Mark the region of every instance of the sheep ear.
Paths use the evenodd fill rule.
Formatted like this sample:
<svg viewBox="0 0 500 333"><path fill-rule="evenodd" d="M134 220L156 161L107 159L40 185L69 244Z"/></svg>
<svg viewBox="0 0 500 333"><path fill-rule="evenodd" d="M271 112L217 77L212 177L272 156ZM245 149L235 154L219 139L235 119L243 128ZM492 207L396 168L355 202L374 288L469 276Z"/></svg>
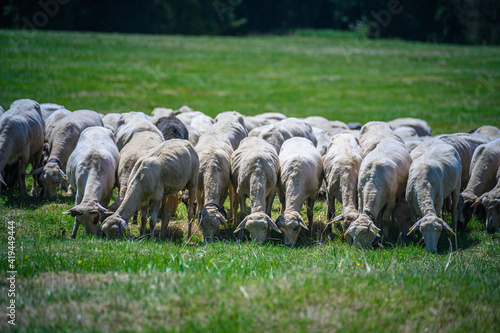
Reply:
<svg viewBox="0 0 500 333"><path fill-rule="evenodd" d="M75 207L72 208L64 212L63 213L63 214L70 215L73 217L80 216L84 214L77 208Z"/></svg>
<svg viewBox="0 0 500 333"><path fill-rule="evenodd" d="M482 202L483 197L481 197L475 201L471 206L471 207L475 207L483 203Z"/></svg>
<svg viewBox="0 0 500 333"><path fill-rule="evenodd" d="M244 219L238 226L235 230L234 233L236 233L240 231L241 230L245 229L247 220L247 217L244 218Z"/></svg>
<svg viewBox="0 0 500 333"><path fill-rule="evenodd" d="M334 224L335 224L344 219L343 214L342 214L338 216L333 219L327 223L327 225Z"/></svg>
<svg viewBox="0 0 500 333"><path fill-rule="evenodd" d="M441 222L442 225L445 230L450 234L454 236L456 236L455 232L453 230L449 225L449 224L443 221L444 222Z"/></svg>
<svg viewBox="0 0 500 333"><path fill-rule="evenodd" d="M28 174L33 175L38 175L42 173L43 171L43 167L39 167L41 168L38 168L34 170L33 170Z"/></svg>
<svg viewBox="0 0 500 333"><path fill-rule="evenodd" d="M310 230L308 228L302 219L300 219L299 224L301 227L308 231Z"/></svg>
<svg viewBox="0 0 500 333"><path fill-rule="evenodd" d="M372 232L377 236L380 237L379 233L381 230L372 223L371 222L369 229Z"/></svg>
<svg viewBox="0 0 500 333"><path fill-rule="evenodd" d="M0 175L0 183L4 185L4 186L8 186L7 185L4 180L1 174Z"/></svg>
<svg viewBox="0 0 500 333"><path fill-rule="evenodd" d="M419 227L421 223L421 220L418 220L409 230L408 234L406 235L409 236L413 231L414 233L415 229Z"/></svg>
<svg viewBox="0 0 500 333"><path fill-rule="evenodd" d="M274 222L271 218L267 217L268 225L271 229L279 233L281 233L281 231Z"/></svg>

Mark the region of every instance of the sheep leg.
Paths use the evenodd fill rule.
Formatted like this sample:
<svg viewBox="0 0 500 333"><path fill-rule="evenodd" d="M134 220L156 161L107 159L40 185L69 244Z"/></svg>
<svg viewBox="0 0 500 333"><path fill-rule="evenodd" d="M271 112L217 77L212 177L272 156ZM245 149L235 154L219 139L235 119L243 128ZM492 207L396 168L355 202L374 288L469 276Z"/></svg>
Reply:
<svg viewBox="0 0 500 333"><path fill-rule="evenodd" d="M335 198L333 195L327 194L327 222L328 222L333 218L335 217Z"/></svg>
<svg viewBox="0 0 500 333"><path fill-rule="evenodd" d="M17 175L19 187L21 192L21 196L24 198L28 196L28 194L26 188L25 179L27 163L25 162L24 158L23 158L19 160L18 165L18 171Z"/></svg>
<svg viewBox="0 0 500 333"><path fill-rule="evenodd" d="M75 221L72 233L72 238L75 239L76 237L79 226L79 221L75 216Z"/></svg>
<svg viewBox="0 0 500 333"><path fill-rule="evenodd" d="M246 202L246 198L244 194L240 193L238 196L240 208L239 221L237 222L240 222L246 217L247 213ZM237 225L236 226L237 228Z"/></svg>
<svg viewBox="0 0 500 333"><path fill-rule="evenodd" d="M143 206L145 207L141 207L140 211L141 213L141 228L140 235L143 236L146 234L146 230L147 212L147 206ZM137 215L137 211L135 215L136 217Z"/></svg>
<svg viewBox="0 0 500 333"><path fill-rule="evenodd" d="M391 217L395 208L395 198L390 198L385 207L383 212L382 219L382 227L385 240L389 238L389 231L390 227Z"/></svg>
<svg viewBox="0 0 500 333"><path fill-rule="evenodd" d="M276 195L276 189L273 189L269 195L266 199L266 214L271 217L272 209L273 202Z"/></svg>
<svg viewBox="0 0 500 333"><path fill-rule="evenodd" d="M170 214L169 205L167 204L165 204L165 196L162 203L163 209L162 215L161 230L161 239L165 239L166 238L167 230L171 215ZM167 198L170 198L172 196L167 196Z"/></svg>
<svg viewBox="0 0 500 333"><path fill-rule="evenodd" d="M44 149L44 145L42 145L38 152L35 154L33 163L32 164L33 167L32 170L38 169L40 167L40 163L42 155ZM36 196L36 186L38 179L39 176L37 175L33 175L33 181L32 188L30 194L32 196Z"/></svg>
<svg viewBox="0 0 500 333"><path fill-rule="evenodd" d="M451 195L452 199L452 208L451 206L452 214L452 229L454 230L455 234L455 247L457 251L458 249L457 234L458 233L457 229L458 211L458 204L460 192L460 187L459 185Z"/></svg>
<svg viewBox="0 0 500 333"><path fill-rule="evenodd" d="M150 216L149 223L151 231L151 239L154 240L155 236L154 237L155 232L154 232L160 207L163 200L161 199L159 200L154 202L151 207L150 210Z"/></svg>
<svg viewBox="0 0 500 333"><path fill-rule="evenodd" d="M307 211L308 225L311 236L312 234L313 216L313 208L315 201L315 197L311 197L307 199Z"/></svg>
<svg viewBox="0 0 500 333"><path fill-rule="evenodd" d="M188 202L188 240L191 236L192 228L192 222L194 215L194 205L195 197L197 196L196 181L190 181L188 185L189 187L188 191L189 195ZM198 200L198 207L202 207L202 202Z"/></svg>
<svg viewBox="0 0 500 333"><path fill-rule="evenodd" d="M238 224L237 214L238 208L238 193L237 195L236 190L233 186L231 182L229 186L230 190L230 196L231 212L231 216L233 220L231 225L235 228L236 228Z"/></svg>
<svg viewBox="0 0 500 333"><path fill-rule="evenodd" d="M132 224L138 224L138 210L134 215L133 217Z"/></svg>

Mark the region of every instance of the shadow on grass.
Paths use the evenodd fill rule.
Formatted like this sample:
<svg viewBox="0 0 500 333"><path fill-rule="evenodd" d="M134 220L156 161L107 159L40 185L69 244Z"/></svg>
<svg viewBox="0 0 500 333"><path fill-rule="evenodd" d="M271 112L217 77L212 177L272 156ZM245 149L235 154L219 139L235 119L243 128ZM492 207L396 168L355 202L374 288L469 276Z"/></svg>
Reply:
<svg viewBox="0 0 500 333"><path fill-rule="evenodd" d="M14 189L7 189L1 191L0 201L6 209L12 209L33 210L45 205L50 204L74 204L74 198L72 197L66 196L60 193L56 194L56 199L51 201L44 199L40 194L34 197L30 196L23 198L18 190Z"/></svg>

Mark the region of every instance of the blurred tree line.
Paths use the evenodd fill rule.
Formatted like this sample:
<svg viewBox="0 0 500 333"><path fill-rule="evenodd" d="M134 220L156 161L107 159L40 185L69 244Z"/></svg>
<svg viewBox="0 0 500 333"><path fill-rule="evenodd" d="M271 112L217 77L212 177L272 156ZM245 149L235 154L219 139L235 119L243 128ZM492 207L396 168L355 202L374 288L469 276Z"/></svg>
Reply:
<svg viewBox="0 0 500 333"><path fill-rule="evenodd" d="M1 11L0 27L38 29L166 34L183 34L236 35L285 33L299 28L354 30L359 30L369 37L400 38L425 41L440 42L487 44L498 44L500 39L500 0L494 0L274 0L144 0L140 1L124 0L93 1L89 0L0 0Z"/></svg>

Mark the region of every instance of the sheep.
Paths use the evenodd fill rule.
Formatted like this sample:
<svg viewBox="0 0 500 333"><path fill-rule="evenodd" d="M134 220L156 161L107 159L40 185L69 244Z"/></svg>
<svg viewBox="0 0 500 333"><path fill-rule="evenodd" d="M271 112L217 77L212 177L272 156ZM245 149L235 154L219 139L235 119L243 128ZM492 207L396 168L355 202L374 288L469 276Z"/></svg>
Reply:
<svg viewBox="0 0 500 333"><path fill-rule="evenodd" d="M11 165L14 172L11 176L16 177L21 193L22 197L26 197L28 193L26 188L25 179L27 164L31 163L32 169L38 168L42 155L44 140L44 133L45 127L39 104L33 100L25 99L14 101L9 110L0 116L0 184L7 185L2 176L2 173L7 166ZM34 176L31 192L31 196L36 196L36 190L37 176Z"/></svg>
<svg viewBox="0 0 500 333"><path fill-rule="evenodd" d="M455 148L448 144L437 141L427 149L427 151L414 159L414 153L410 155L413 159L413 161L410 167L405 197L410 209L412 221L416 221L410 229L408 235L418 228L422 234L426 245L427 252L436 252L438 240L443 229L451 234L455 235L458 214L457 207L461 183L461 162L460 157ZM442 211L444 200L451 195L452 203L452 228L443 220L437 216Z"/></svg>
<svg viewBox="0 0 500 333"><path fill-rule="evenodd" d="M40 103L40 108L43 120L46 121L50 116L51 118L52 113L58 110L65 109L65 107L64 106L52 103L42 103L41 105Z"/></svg>
<svg viewBox="0 0 500 333"><path fill-rule="evenodd" d="M144 117L140 114L133 112L130 113L122 114L119 119L117 123L116 139L117 145L120 150L129 142L136 133L147 131L155 133L163 137L163 135L159 129L153 124L149 121L144 119Z"/></svg>
<svg viewBox="0 0 500 333"><path fill-rule="evenodd" d="M71 238L75 238L80 224L84 226L86 235L97 235L101 213L104 213L112 195L115 183L115 176L116 170L119 160L119 153L114 136L109 129L103 127L93 126L83 130L74 151L73 151L68 159L66 171L69 182L74 190L76 188L75 206L63 213L75 217L75 222Z"/></svg>
<svg viewBox="0 0 500 333"><path fill-rule="evenodd" d="M472 157L476 148L480 145L488 142L488 140L466 133L456 133L454 134L446 134L437 136L433 139L435 140L439 140L452 146L456 149L460 156L462 164L461 186L465 187L468 182L470 177L469 172ZM415 158L426 151L430 146L434 144L433 140L423 141L424 142L412 151L412 154L414 154Z"/></svg>
<svg viewBox="0 0 500 333"><path fill-rule="evenodd" d="M186 112L182 112L180 113L174 112L174 113L178 119L182 121L185 125L190 125L191 122L194 117L198 116L202 116L206 115L202 112L198 111L190 111Z"/></svg>
<svg viewBox="0 0 500 333"><path fill-rule="evenodd" d="M478 199L472 206L483 205L486 210L486 228L487 232L491 234L498 232L499 228L498 221L500 214L500 168L497 173L497 182L495 186L492 190L481 195Z"/></svg>
<svg viewBox="0 0 500 333"><path fill-rule="evenodd" d="M313 131L312 126L302 120L295 118L287 118L275 124L277 126L281 128L285 128L287 130L291 133L292 137L303 137L309 139L316 147L317 143L317 140L315 136Z"/></svg>
<svg viewBox="0 0 500 333"><path fill-rule="evenodd" d="M202 114L203 115L198 115L192 118L189 124L191 127L195 128L198 132L202 133L202 134L206 132L211 128L214 123L214 119L206 115Z"/></svg>
<svg viewBox="0 0 500 333"><path fill-rule="evenodd" d="M245 116L244 119L245 123L245 127L246 127L249 133L253 130L260 127L271 124L271 121L262 117L256 116Z"/></svg>
<svg viewBox="0 0 500 333"><path fill-rule="evenodd" d="M278 154L279 153L284 142L292 137L293 137L292 133L288 130L286 128L273 125L267 125L255 129L250 132L248 136L254 137L258 137L264 140L273 146Z"/></svg>
<svg viewBox="0 0 500 333"><path fill-rule="evenodd" d="M5 111L1 105L0 108L0 117Z"/></svg>
<svg viewBox="0 0 500 333"><path fill-rule="evenodd" d="M500 129L494 126L485 125L480 127L473 132L476 134L480 134L484 136L490 140L490 141L495 140L498 138L500 138Z"/></svg>
<svg viewBox="0 0 500 333"><path fill-rule="evenodd" d="M259 243L263 243L267 239L269 228L281 233L271 218L271 210L276 191L277 174L279 166L278 156L273 146L262 139L255 137L246 137L240 144L237 150L232 154L231 161L231 179L232 185L236 192L238 198L243 219L234 232L235 233L240 232L240 239L244 229L249 229L252 239ZM251 206L251 212L247 217L247 213L245 201L248 196L250 198ZM237 223L237 208L232 209L233 219L233 223Z"/></svg>
<svg viewBox="0 0 500 333"><path fill-rule="evenodd" d="M196 217L202 230L203 237L206 241L211 239L215 236L219 229L220 224L227 225L224 208L223 206L228 194L230 183L230 159L233 152L233 147L229 138L225 133L209 131L203 134L195 148L199 156L200 161L197 194L198 211ZM232 204L234 199L232 194L231 199Z"/></svg>
<svg viewBox="0 0 500 333"><path fill-rule="evenodd" d="M108 209L114 212L119 208L125 197L131 173L138 159L149 151L159 146L164 140L164 138L155 132L144 131L146 132L140 132L135 134L128 143L124 146L120 152L120 157L117 169L118 181L120 190L115 201Z"/></svg>
<svg viewBox="0 0 500 333"><path fill-rule="evenodd" d="M395 128L393 131L393 133L399 136L403 140L412 138L416 138L420 137L418 136L416 131L414 128L407 126L402 126Z"/></svg>
<svg viewBox="0 0 500 333"><path fill-rule="evenodd" d="M127 190L123 201L117 210L103 221L101 228L102 232L109 238L121 238L130 234L130 230L128 226L128 221L141 207L144 211L150 204L150 218L149 223L151 231L151 239L154 239L154 231L160 205L164 196L176 193L181 190L187 188L190 192L188 215L188 222L192 220L194 213L194 194L196 190L198 178L199 162L198 156L193 146L187 140L173 139L162 143L156 148L147 153L137 161L131 173ZM161 230L161 239L165 238L167 229L167 221L162 219ZM146 219L141 220L141 236L146 234ZM191 225L189 222L188 238L191 233ZM165 215L169 215L168 211Z"/></svg>
<svg viewBox="0 0 500 333"><path fill-rule="evenodd" d="M102 119L104 127L108 128L109 129L114 133L112 134L116 134L117 130L117 124L121 116L121 114L119 113L109 113L105 115L104 116Z"/></svg>
<svg viewBox="0 0 500 333"><path fill-rule="evenodd" d="M330 222L334 223L341 220L344 233L350 225L359 215L357 202L358 192L357 192L359 168L363 159L363 154L357 138L350 133L345 133L336 134L330 141L327 152L323 157L324 178L327 190L327 200L328 204L327 213L327 219L330 220L335 216L335 201L336 199L343 204L342 214Z"/></svg>
<svg viewBox="0 0 500 333"><path fill-rule="evenodd" d="M416 132L418 136L430 136L431 134L431 128L427 122L423 120L414 118L398 118L388 122L389 126L394 130L398 128L399 127L404 126L413 128Z"/></svg>
<svg viewBox="0 0 500 333"><path fill-rule="evenodd" d="M389 228L393 212L397 201L400 197L404 197L409 168L411 163L411 157L403 143L390 137L380 141L373 150L366 155L361 163L358 180L358 191L359 199L358 208L361 213L356 220L352 222L345 233L347 241L359 247L369 247L379 235L380 221L386 238L389 236ZM373 143L373 139L368 141ZM379 226L375 225L376 221Z"/></svg>
<svg viewBox="0 0 500 333"><path fill-rule="evenodd" d="M367 156L369 152L375 149L379 142L383 141L382 140L391 138L404 144L404 141L400 137L396 135L388 124L384 122L377 121L373 121L365 124L361 129L359 136L359 141L363 154L363 156Z"/></svg>
<svg viewBox="0 0 500 333"><path fill-rule="evenodd" d="M219 113L215 119L215 122L213 126L210 130L212 132L218 132L225 133L228 137L234 150L238 148L239 144L248 134L244 121L244 117L239 113L235 111L228 111Z"/></svg>
<svg viewBox="0 0 500 333"><path fill-rule="evenodd" d="M52 132L58 122L65 117L71 113L71 112L65 109L60 109L51 113L51 114L45 121L45 141L48 142L52 134Z"/></svg>
<svg viewBox="0 0 500 333"><path fill-rule="evenodd" d="M313 127L313 132L317 140L317 144L316 146L317 148L320 152L323 157L327 152L330 140L331 140L331 136L329 135L323 130L319 128L315 127Z"/></svg>
<svg viewBox="0 0 500 333"><path fill-rule="evenodd" d="M161 108L156 108L152 111L151 116L151 122L155 125L157 125L159 119L165 117L169 117L174 114L174 111L171 109L163 108L159 107Z"/></svg>
<svg viewBox="0 0 500 333"><path fill-rule="evenodd" d="M40 178L44 188L44 197L50 200L54 199L57 187L66 177L65 172L67 161L70 155L76 147L80 134L85 128L93 126L103 126L101 118L99 114L93 111L87 110L80 110L72 112L57 123L53 130L48 143L50 152L47 163L42 167L35 170L31 173L34 175L40 174Z"/></svg>
<svg viewBox="0 0 500 333"><path fill-rule="evenodd" d="M281 214L276 221L276 225L283 232L285 245L290 246L294 245L299 234L301 228L312 231L313 215L313 208L317 193L320 188L322 183L323 173L322 159L321 155L312 142L308 139L300 137L288 139L283 145L279 157L279 167L280 169L277 187L280 201L282 206ZM307 215L309 226L309 230L300 215L300 208L306 200L307 202Z"/></svg>
<svg viewBox="0 0 500 333"><path fill-rule="evenodd" d="M475 209L472 205L478 201L478 197L492 190L497 182L500 165L500 139L497 139L488 143L480 145L474 152L470 166L470 179L465 189L460 195L458 209L459 213L458 226L460 229L464 229L471 218Z"/></svg>
<svg viewBox="0 0 500 333"><path fill-rule="evenodd" d="M174 138L182 139L187 140L189 139L189 134L187 129L185 125L172 113L169 117L163 117L159 118L155 125L159 129L163 136L165 140L168 140Z"/></svg>
<svg viewBox="0 0 500 333"><path fill-rule="evenodd" d="M342 132L350 129L346 124L340 121L331 121L323 117L317 116L311 116L302 120L307 123L313 127L316 127L325 131L330 137Z"/></svg>

